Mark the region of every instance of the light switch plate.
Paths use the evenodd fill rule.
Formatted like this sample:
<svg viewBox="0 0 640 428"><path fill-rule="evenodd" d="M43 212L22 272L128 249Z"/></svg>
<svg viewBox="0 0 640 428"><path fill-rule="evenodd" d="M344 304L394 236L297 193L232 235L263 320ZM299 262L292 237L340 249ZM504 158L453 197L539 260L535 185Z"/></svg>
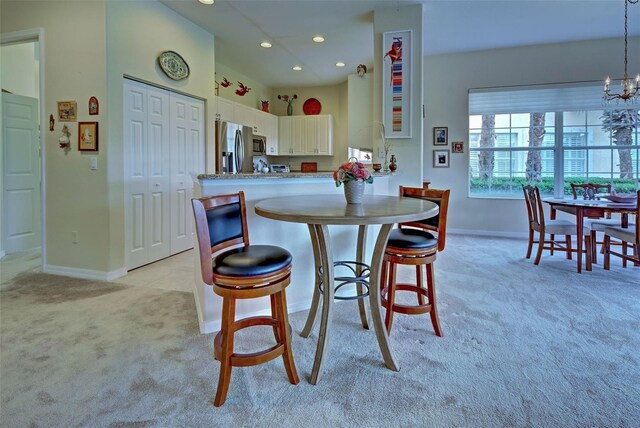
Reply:
<svg viewBox="0 0 640 428"><path fill-rule="evenodd" d="M98 164L97 159L96 157L92 157L90 161L90 169L93 170L97 170Z"/></svg>

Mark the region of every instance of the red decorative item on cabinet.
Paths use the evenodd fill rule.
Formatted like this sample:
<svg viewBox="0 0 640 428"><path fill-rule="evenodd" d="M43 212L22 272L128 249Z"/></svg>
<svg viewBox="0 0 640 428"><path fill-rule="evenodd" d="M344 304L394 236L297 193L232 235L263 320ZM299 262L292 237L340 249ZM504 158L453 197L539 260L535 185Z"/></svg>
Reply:
<svg viewBox="0 0 640 428"><path fill-rule="evenodd" d="M307 115L316 115L320 114L321 110L321 104L317 99L313 98L309 98L304 102L303 107L303 112Z"/></svg>

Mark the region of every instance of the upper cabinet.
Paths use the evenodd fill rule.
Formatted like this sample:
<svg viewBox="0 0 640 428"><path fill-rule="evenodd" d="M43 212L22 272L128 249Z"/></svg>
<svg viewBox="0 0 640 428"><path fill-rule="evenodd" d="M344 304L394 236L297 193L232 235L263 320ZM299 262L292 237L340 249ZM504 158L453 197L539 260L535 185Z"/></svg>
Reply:
<svg viewBox="0 0 640 428"><path fill-rule="evenodd" d="M218 120L240 124L252 128L254 135L258 135L266 137L267 145L267 154L274 155L278 155L278 117L272 114L240 104L224 98L219 97L215 97L215 118Z"/></svg>
<svg viewBox="0 0 640 428"><path fill-rule="evenodd" d="M308 116L285 116L279 117L279 128L278 151L278 155L295 156L324 155L333 155L333 119L331 115L310 115Z"/></svg>
<svg viewBox="0 0 640 428"><path fill-rule="evenodd" d="M235 118L234 103L231 101L220 97L216 97L216 120L219 120L228 122L235 123Z"/></svg>

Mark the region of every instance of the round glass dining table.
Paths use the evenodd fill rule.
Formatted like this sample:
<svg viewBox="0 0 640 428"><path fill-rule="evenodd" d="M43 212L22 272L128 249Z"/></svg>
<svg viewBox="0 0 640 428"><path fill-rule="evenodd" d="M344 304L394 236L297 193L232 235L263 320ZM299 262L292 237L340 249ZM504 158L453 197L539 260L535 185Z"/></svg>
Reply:
<svg viewBox="0 0 640 428"><path fill-rule="evenodd" d="M435 203L421 199L395 196L365 195L362 204L347 204L343 195L298 195L294 196L264 199L255 204L255 214L274 220L308 224L313 247L316 277L314 296L306 325L301 334L304 338L309 336L318 309L319 299L322 294L322 311L320 329L310 383L316 384L320 377L332 315L332 306L334 298L334 264L329 225L359 225L356 255L356 263L364 263L366 245L367 225L381 225L369 264L370 269L369 284L369 299L372 319L378 343L386 366L391 370L398 371L399 366L389 345L388 335L383 323L380 298L380 277L384 253L388 238L394 224L425 219L437 215L439 208ZM367 321L363 303L360 299L360 313L363 327L367 328ZM320 284L331 284L323 288L323 293L317 292Z"/></svg>

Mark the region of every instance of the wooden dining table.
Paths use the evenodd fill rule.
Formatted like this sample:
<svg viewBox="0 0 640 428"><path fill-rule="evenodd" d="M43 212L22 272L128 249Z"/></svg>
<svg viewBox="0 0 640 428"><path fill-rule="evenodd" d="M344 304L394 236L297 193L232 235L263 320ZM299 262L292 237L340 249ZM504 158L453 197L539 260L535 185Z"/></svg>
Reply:
<svg viewBox="0 0 640 428"><path fill-rule="evenodd" d="M329 225L351 225L358 226L357 255L356 263L365 263L365 258L367 227L371 225L380 225L372 255L368 265L370 269L369 281L369 299L372 319L378 343L386 366L391 370L398 371L400 367L393 355L383 322L380 297L380 278L384 252L390 232L396 223L414 221L429 218L437 215L439 208L434 202L413 198L403 198L396 196L366 195L361 204L347 204L343 195L303 195L264 199L255 204L255 214L274 220L307 224L313 247L316 278L314 286L329 284L322 288L322 308L320 329L310 383L316 384L320 378L331 322L334 297L334 262ZM305 337L310 333L309 319L301 335ZM312 317L317 309L312 306L308 317ZM366 328L366 319L363 324Z"/></svg>
<svg viewBox="0 0 640 428"><path fill-rule="evenodd" d="M549 198L544 198L542 201L550 205L550 217L552 220L556 219L557 211L560 211L575 215L576 219L578 259L577 260L577 271L579 274L582 270L582 262L584 226L584 218L600 218L605 217L606 212L622 214L622 227L628 226L628 217L625 213L636 208L636 201L625 203L614 202L604 199L589 200L577 199Z"/></svg>

